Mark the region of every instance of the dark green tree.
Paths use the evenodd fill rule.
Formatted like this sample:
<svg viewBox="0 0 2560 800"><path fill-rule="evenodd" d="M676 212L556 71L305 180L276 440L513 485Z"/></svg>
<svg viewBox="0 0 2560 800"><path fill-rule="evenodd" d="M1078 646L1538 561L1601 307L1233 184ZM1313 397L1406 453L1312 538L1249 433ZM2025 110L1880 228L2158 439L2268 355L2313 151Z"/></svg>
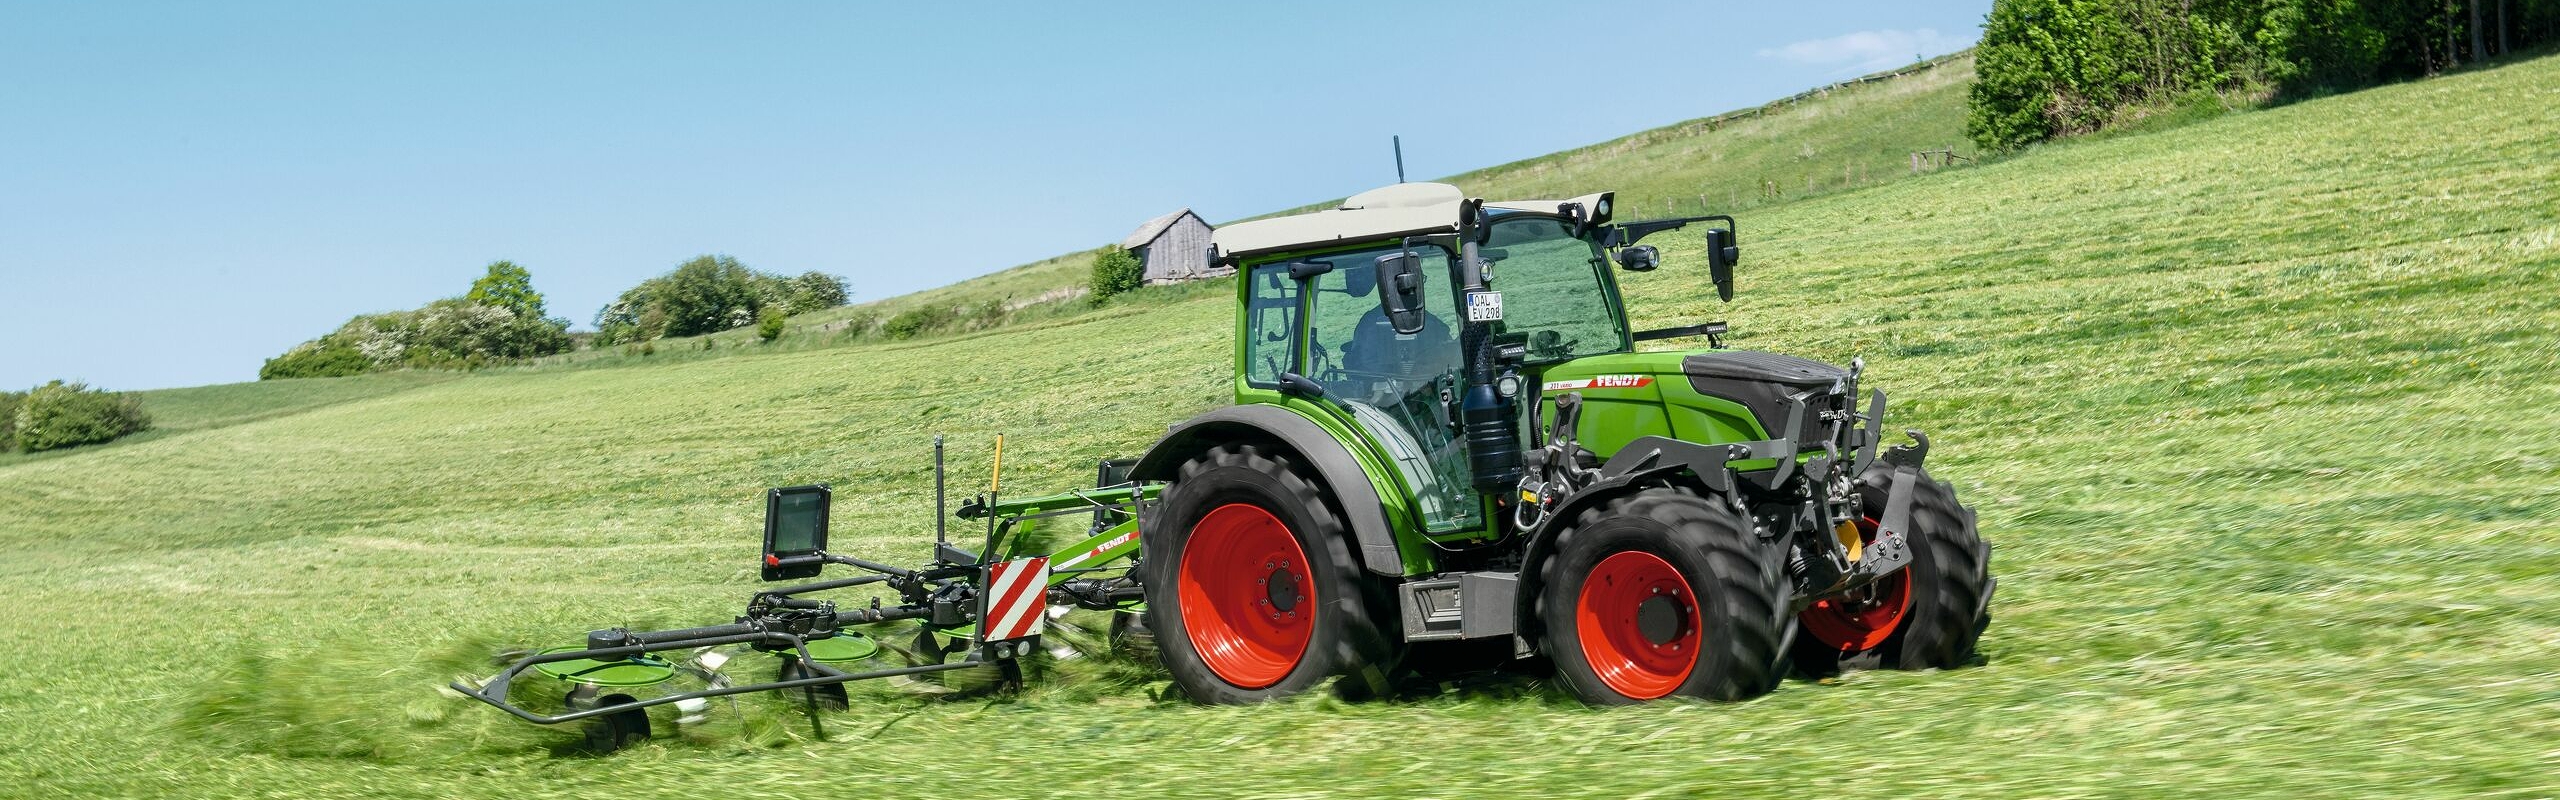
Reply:
<svg viewBox="0 0 2560 800"><path fill-rule="evenodd" d="M521 317L536 319L544 317L545 303L543 296L533 288L529 270L507 260L499 260L488 265L486 274L472 284L463 300L475 304L506 308Z"/></svg>

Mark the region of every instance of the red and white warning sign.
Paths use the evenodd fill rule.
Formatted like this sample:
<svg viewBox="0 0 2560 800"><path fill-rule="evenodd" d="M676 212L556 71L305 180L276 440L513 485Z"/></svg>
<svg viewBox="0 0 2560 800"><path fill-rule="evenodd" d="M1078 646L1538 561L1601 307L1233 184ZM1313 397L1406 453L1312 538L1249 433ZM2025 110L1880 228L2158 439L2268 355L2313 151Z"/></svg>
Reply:
<svg viewBox="0 0 2560 800"><path fill-rule="evenodd" d="M988 568L985 611L981 619L981 640L987 642L1005 641L1038 635L1045 620L1046 596L1049 568L1046 556L991 564Z"/></svg>

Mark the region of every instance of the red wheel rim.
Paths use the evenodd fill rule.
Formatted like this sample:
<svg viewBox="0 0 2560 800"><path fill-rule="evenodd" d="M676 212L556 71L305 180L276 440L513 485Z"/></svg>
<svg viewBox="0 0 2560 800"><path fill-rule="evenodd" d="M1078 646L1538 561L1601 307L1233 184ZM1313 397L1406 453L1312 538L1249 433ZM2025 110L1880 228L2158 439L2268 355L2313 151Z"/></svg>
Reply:
<svg viewBox="0 0 2560 800"><path fill-rule="evenodd" d="M1258 689L1277 683L1295 669L1306 652L1314 630L1314 613L1320 604L1305 554L1286 525L1260 507L1238 503L1214 508L1193 527L1179 564L1178 597L1184 630L1207 667L1221 679L1240 688Z"/></svg>
<svg viewBox="0 0 2560 800"><path fill-rule="evenodd" d="M1593 568L1582 585L1577 604L1576 625L1582 655L1605 686L1632 699L1651 699L1668 695L1679 687L1693 670L1700 647L1698 606L1690 585L1669 562L1648 552L1625 551L1610 555Z"/></svg>
<svg viewBox="0 0 2560 800"><path fill-rule="evenodd" d="M1871 583L1859 598L1833 597L1817 601L1800 614L1799 621L1804 632L1823 645L1843 653L1862 652L1880 647L1898 628L1911 604L1909 567ZM1862 538L1872 544L1878 525L1875 520L1862 518L1857 525Z"/></svg>

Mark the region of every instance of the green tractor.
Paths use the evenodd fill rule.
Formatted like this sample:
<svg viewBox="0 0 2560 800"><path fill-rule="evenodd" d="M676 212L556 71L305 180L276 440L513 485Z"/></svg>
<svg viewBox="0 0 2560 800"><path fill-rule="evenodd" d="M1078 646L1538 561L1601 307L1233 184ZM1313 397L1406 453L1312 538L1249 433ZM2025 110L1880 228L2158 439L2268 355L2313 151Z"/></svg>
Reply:
<svg viewBox="0 0 2560 800"><path fill-rule="evenodd" d="M1024 659L1052 652L1043 632L1074 610L1111 612L1115 640L1151 645L1184 693L1204 703L1243 703L1283 697L1328 683L1355 695L1391 691L1408 674L1543 661L1584 701L1610 705L1678 695L1734 701L1769 691L1789 671L1820 675L1850 668L1948 668L1969 663L1989 618L1988 550L1951 488L1925 474L1926 437L1880 452L1884 393L1858 401L1861 368L1722 347L1720 323L1632 332L1611 270L1652 271L1661 259L1646 237L1697 226L1718 294L1729 301L1738 249L1730 216L1614 222L1609 193L1564 200L1483 203L1442 184L1401 184L1353 196L1338 209L1231 225L1214 233L1213 258L1239 270L1235 403L1180 423L1138 460L1098 460L1096 487L1024 498L1000 497L1001 436L987 489L948 513L942 440L934 439L934 541L929 562L907 568L830 550L831 487L816 483L768 490L760 560L765 582L730 623L668 630L595 629L579 644L502 654L488 679L457 678L448 689L536 724L584 723L590 747L607 751L701 719L712 698L755 692L798 693L822 737L821 707L846 707L845 683L887 678L977 676L1000 688L1021 684ZM1024 531L1078 521L1084 535L1042 555ZM1710 350L1636 353L1639 341L1702 335ZM952 536L952 519L984 525L974 552Z"/></svg>
<svg viewBox="0 0 2560 800"><path fill-rule="evenodd" d="M1787 355L1724 349L1721 323L1634 332L1611 269L1655 270L1661 258L1648 235L1701 229L1713 285L1729 302L1738 250L1730 216L1615 222L1609 192L1558 201L1482 202L1444 184L1408 183L1357 194L1335 209L1236 224L1215 231L1212 259L1238 271L1234 403L1178 424L1129 469L1132 480L1162 484L1157 501L1139 506L1144 623L1176 684L1200 703L1243 703L1288 696L1336 679L1351 692L1378 691L1427 664L1543 658L1582 700L1611 705L1678 695L1731 701L1769 692L1788 671L1824 676L1848 668L1944 669L1970 663L1989 618L1988 548L1950 486L1925 474L1926 436L1878 453L1886 401L1880 390L1859 403L1860 362L1845 368ZM1636 352L1641 341L1702 335L1709 350Z"/></svg>

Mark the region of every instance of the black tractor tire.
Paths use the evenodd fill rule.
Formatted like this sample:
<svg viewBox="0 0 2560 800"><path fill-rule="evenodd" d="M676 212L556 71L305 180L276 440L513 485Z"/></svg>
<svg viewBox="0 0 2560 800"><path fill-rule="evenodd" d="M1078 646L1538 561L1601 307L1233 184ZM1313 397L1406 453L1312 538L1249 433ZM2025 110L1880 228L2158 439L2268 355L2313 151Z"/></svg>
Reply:
<svg viewBox="0 0 2560 800"><path fill-rule="evenodd" d="M788 693L796 700L814 705L821 710L834 711L843 711L849 708L849 697L845 684L838 683L807 687ZM816 677L817 673L810 670L796 657L783 658L777 674L777 681L790 681Z"/></svg>
<svg viewBox="0 0 2560 800"><path fill-rule="evenodd" d="M1158 656L1184 695L1202 704L1244 704L1291 697L1339 676L1336 688L1346 698L1385 691L1393 647L1377 621L1387 616L1383 582L1369 579L1352 555L1351 534L1326 492L1286 453L1258 444L1221 444L1182 466L1148 523L1143 541L1147 617L1143 625L1153 633ZM1283 654L1255 663L1250 671L1226 654L1236 648L1219 648L1221 663L1247 680L1237 681L1222 676L1186 626L1186 614L1200 617L1204 634L1246 631L1266 609L1276 624L1303 638L1280 646L1278 652L1296 648L1293 662ZM1262 513L1286 531L1273 533L1266 523L1251 528L1254 542L1292 542L1304 564L1281 564L1258 579L1262 565L1203 560L1196 586L1204 608L1185 607L1185 555L1196 543L1207 553L1242 552L1227 546L1248 536L1225 522ZM1255 617L1218 612L1240 608ZM1287 608L1287 623L1279 622L1278 609Z"/></svg>
<svg viewBox="0 0 2560 800"><path fill-rule="evenodd" d="M1585 510L1557 534L1552 555L1541 562L1537 610L1542 650L1568 690L1594 706L1629 704L1667 695L1726 701L1744 700L1773 690L1784 674L1784 660L1793 621L1788 611L1792 585L1784 573L1784 547L1759 540L1748 520L1721 504L1678 488L1658 487L1631 492ZM1635 614L1624 613L1626 592L1643 597ZM1594 630L1583 630L1583 619L1592 619Z"/></svg>
<svg viewBox="0 0 2560 800"><path fill-rule="evenodd" d="M1990 572L1990 547L1977 533L1975 511L1960 504L1953 486L1930 478L1923 469L1878 463L1860 476L1858 488L1868 517L1881 520L1896 472L1904 468L1915 471L1910 531L1905 535L1912 552L1912 563L1907 567L1910 601L1892 633L1873 648L1843 647L1824 643L1813 636L1798 636L1792 657L1797 671L1810 677L1827 677L1851 669L1877 668L1906 670L1953 669L1978 662L1977 643L1991 622L1990 605L1996 582Z"/></svg>

